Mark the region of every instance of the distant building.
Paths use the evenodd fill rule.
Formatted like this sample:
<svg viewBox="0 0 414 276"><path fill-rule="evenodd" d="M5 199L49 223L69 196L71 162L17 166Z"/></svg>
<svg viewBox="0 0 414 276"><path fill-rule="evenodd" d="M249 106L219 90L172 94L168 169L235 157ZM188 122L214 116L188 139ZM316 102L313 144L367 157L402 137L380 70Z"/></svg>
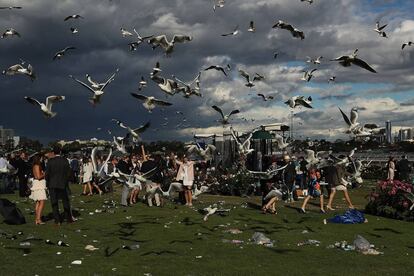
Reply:
<svg viewBox="0 0 414 276"><path fill-rule="evenodd" d="M404 129L400 129L398 132L398 139L397 137L398 142L409 141L413 140L414 129L412 128L406 128Z"/></svg>
<svg viewBox="0 0 414 276"><path fill-rule="evenodd" d="M4 126L0 126L0 145L4 146L5 144L11 140L14 141L14 130L12 129L6 129L2 127Z"/></svg>
<svg viewBox="0 0 414 276"><path fill-rule="evenodd" d="M386 141L388 144L392 144L393 143L392 134L392 126L391 121L386 121L385 127L386 137Z"/></svg>

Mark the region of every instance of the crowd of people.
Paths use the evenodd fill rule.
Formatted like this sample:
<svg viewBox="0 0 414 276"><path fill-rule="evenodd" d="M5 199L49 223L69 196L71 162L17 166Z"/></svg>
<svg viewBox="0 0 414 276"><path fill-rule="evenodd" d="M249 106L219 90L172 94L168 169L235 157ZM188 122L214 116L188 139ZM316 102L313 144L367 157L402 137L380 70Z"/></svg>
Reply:
<svg viewBox="0 0 414 276"><path fill-rule="evenodd" d="M92 196L115 191L113 186L121 188L121 206L130 207L137 203L142 191L144 201L150 206L162 206L162 197L171 192L168 188L173 181L178 187L179 196L178 201L188 206L193 206L193 198L194 184L203 185L208 188L214 186L228 186L225 181L232 181L235 177L229 171L219 167L215 168L210 162L190 160L188 156L183 155L179 157L174 153L166 154L162 152L146 153L143 146L140 154L129 154L117 156L101 156L88 153L80 157L69 155L65 157L61 155L61 150L58 146L46 153L29 156L23 151L18 155L0 156L0 193L14 191L18 182L19 196L31 198L35 203L35 223L39 225L44 224L43 213L45 202L49 198L53 212L53 219L56 224L60 224L64 218L69 224L75 221L70 205L70 188L69 183L76 183L82 185L82 191L81 196ZM260 190L255 192L262 193L262 212L276 214L276 203L281 200L296 201L301 197L303 201L299 211L305 214L308 202L312 198L318 198L320 203L320 212L324 213L328 210L334 210L332 203L338 190L343 192L349 208L354 208L348 192L349 183L347 179L352 175L343 164L339 164L333 161L322 167L306 162L305 157L285 154L279 158L273 156L266 166L268 171L277 171L269 177L260 180ZM411 168L409 161L404 155L398 163L392 157L387 164L388 180L398 179L408 181ZM63 202L64 216L60 215L58 203L59 199ZM328 203L324 205L324 197L328 198ZM236 173L241 171L239 166Z"/></svg>

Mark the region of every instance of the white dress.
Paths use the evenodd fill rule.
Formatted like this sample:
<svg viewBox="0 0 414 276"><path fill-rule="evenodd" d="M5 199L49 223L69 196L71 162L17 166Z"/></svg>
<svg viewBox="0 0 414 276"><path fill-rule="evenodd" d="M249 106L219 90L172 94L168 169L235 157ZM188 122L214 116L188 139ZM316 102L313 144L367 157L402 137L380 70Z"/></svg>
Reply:
<svg viewBox="0 0 414 276"><path fill-rule="evenodd" d="M84 184L92 181L93 177L93 166L91 162L87 162L89 163L83 164L82 170L83 174L83 182Z"/></svg>
<svg viewBox="0 0 414 276"><path fill-rule="evenodd" d="M32 183L31 192L29 198L35 201L46 200L47 200L46 187L46 182L44 179L40 180L34 179Z"/></svg>
<svg viewBox="0 0 414 276"><path fill-rule="evenodd" d="M191 187L193 184L193 180L189 179L188 172L188 165L183 165L183 171L184 169L183 178L183 185L189 187Z"/></svg>

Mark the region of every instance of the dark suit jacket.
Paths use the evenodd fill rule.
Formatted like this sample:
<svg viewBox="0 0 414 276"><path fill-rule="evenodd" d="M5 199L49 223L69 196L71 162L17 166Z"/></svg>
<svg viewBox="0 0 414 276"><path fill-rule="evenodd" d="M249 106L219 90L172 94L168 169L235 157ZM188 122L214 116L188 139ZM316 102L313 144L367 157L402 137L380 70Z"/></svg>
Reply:
<svg viewBox="0 0 414 276"><path fill-rule="evenodd" d="M53 158L48 161L45 174L46 184L48 188L57 189L64 189L68 186L70 175L71 170L67 159L60 156L58 156Z"/></svg>

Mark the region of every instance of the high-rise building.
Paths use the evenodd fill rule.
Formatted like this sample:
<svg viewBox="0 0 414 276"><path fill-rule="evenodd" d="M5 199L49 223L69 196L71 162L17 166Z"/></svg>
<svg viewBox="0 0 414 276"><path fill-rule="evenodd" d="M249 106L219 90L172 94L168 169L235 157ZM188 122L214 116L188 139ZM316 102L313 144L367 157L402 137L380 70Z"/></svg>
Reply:
<svg viewBox="0 0 414 276"><path fill-rule="evenodd" d="M14 139L14 130L12 129L6 129L2 127L4 126L0 126L0 145L4 145L9 141Z"/></svg>
<svg viewBox="0 0 414 276"><path fill-rule="evenodd" d="M392 125L390 121L388 121L390 120L386 121L385 127L386 135L386 141L389 145L390 144L393 142L392 139Z"/></svg>

